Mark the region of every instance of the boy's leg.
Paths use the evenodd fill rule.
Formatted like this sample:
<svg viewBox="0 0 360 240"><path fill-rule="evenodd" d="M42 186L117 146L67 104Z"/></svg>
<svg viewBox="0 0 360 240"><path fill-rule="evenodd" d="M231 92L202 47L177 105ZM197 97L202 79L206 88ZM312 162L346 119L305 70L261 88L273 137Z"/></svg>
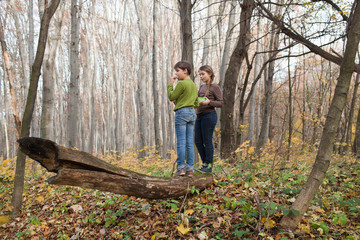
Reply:
<svg viewBox="0 0 360 240"><path fill-rule="evenodd" d="M190 113L189 120L189 121L186 126L186 146L187 156L186 171L193 171L195 155L194 150L193 133L196 115L194 110Z"/></svg>
<svg viewBox="0 0 360 240"><path fill-rule="evenodd" d="M177 170L180 170L185 168L185 155L186 135L186 121L184 121L183 116L181 109L179 109L175 114L175 128L177 143L177 157L178 155L177 162Z"/></svg>

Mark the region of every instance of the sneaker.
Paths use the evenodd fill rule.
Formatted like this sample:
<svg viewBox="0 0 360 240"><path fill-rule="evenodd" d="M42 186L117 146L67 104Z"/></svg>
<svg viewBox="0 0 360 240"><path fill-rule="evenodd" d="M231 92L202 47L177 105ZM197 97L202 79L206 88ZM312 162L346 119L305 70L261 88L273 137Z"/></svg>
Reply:
<svg viewBox="0 0 360 240"><path fill-rule="evenodd" d="M176 172L176 176L184 176L185 174L185 170L183 169L181 169Z"/></svg>
<svg viewBox="0 0 360 240"><path fill-rule="evenodd" d="M200 168L196 170L199 172L204 173L211 173L212 172L212 168L210 166L204 165Z"/></svg>
<svg viewBox="0 0 360 240"><path fill-rule="evenodd" d="M190 177L193 177L194 175L193 171L191 170L187 171L186 170L186 175Z"/></svg>

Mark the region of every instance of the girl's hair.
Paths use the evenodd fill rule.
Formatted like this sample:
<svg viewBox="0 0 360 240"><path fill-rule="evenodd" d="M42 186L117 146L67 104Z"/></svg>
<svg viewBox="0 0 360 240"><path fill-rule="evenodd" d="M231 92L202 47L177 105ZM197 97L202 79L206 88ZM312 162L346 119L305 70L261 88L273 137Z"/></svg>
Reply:
<svg viewBox="0 0 360 240"><path fill-rule="evenodd" d="M210 76L210 80L211 81L207 82L207 90L205 94L205 95L207 98L210 91L210 87L215 77L215 75L213 69L208 65L204 65L200 67L199 70L207 72Z"/></svg>
<svg viewBox="0 0 360 240"><path fill-rule="evenodd" d="M174 69L178 68L184 70L186 69L189 76L191 73L191 63L187 61L181 61L177 62L174 66Z"/></svg>

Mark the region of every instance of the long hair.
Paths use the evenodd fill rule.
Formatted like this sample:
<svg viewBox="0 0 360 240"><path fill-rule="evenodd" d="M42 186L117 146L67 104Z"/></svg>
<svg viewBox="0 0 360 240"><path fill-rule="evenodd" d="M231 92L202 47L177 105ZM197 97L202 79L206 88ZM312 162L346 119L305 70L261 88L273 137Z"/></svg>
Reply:
<svg viewBox="0 0 360 240"><path fill-rule="evenodd" d="M213 69L208 65L204 65L200 67L199 70L207 72L210 76L210 81L209 81L205 84L207 84L207 90L205 94L206 97L208 97L208 93L209 95L211 85L215 77L215 75Z"/></svg>

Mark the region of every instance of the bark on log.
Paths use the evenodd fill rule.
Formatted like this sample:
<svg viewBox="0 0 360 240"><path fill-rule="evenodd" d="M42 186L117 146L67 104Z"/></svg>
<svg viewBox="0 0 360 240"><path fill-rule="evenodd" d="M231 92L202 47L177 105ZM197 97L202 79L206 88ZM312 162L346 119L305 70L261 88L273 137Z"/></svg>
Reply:
<svg viewBox="0 0 360 240"><path fill-rule="evenodd" d="M137 197L152 199L157 199L176 198L185 195L190 189L194 187L200 191L210 186L213 180L212 175L197 174L193 177L159 177L149 176L114 166L88 153L60 146L50 140L31 137L26 137L18 140L20 150L31 158L37 161L49 171L58 174L48 179L49 184L79 186L85 188L89 188Z"/></svg>

